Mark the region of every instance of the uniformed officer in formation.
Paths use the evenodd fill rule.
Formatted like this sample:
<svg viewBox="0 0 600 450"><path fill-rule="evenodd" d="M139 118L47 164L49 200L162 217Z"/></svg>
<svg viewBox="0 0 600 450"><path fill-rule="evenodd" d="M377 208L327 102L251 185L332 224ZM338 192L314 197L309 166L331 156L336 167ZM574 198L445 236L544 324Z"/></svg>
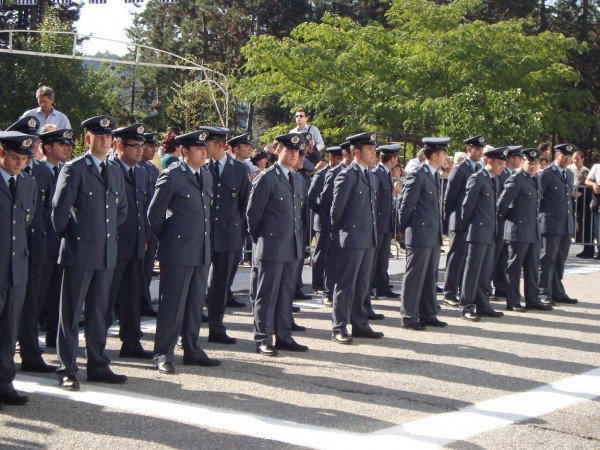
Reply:
<svg viewBox="0 0 600 450"><path fill-rule="evenodd" d="M150 290L150 285L152 280L156 253L158 242L149 227L148 230L149 234L146 238L148 242L144 257L143 266L142 298L141 301L141 315L148 317L156 317L157 313L155 309L152 305L152 300ZM147 194L151 200L154 194L155 187L159 174L158 168L152 162L158 149L157 137L158 133L154 132L144 132L143 134L145 141L145 147L143 151L142 160L139 165L146 170L148 177Z"/></svg>
<svg viewBox="0 0 600 450"><path fill-rule="evenodd" d="M542 171L541 178L542 200L540 206L540 216L542 240L542 247L540 263L539 290L539 295L542 300L554 302L575 304L577 300L568 296L562 282L566 260L575 228L571 196L573 191L574 179L573 173L566 168L572 163L572 156L577 148L574 144L565 143L554 147L555 153L554 162Z"/></svg>
<svg viewBox="0 0 600 450"><path fill-rule="evenodd" d="M370 132L363 132L347 138L354 157L353 163L341 171L335 178L331 211L332 234L337 241L337 269L333 300L333 308L332 319L333 323L332 334L333 341L342 344L350 344L354 340L348 335L347 324L352 324L352 337L373 338L377 339L383 337L383 333L372 330L369 324L367 300L370 300L371 273L375 251L377 247L376 212L377 182L369 167L375 157L376 135Z"/></svg>
<svg viewBox="0 0 600 450"><path fill-rule="evenodd" d="M466 192L461 211L462 231L466 232L467 254L460 296L460 310L462 318L471 321L478 321L482 316L491 317L501 317L504 313L494 310L489 301L488 289L493 275L494 265L495 246L497 234L497 199L500 188L498 177L504 170L507 158L508 149L504 147L499 147L488 150L484 154L487 165L468 178L466 186Z"/></svg>
<svg viewBox="0 0 600 450"><path fill-rule="evenodd" d="M114 272L110 292L111 307L107 319L107 328L111 326L113 306L117 301L119 305L119 338L123 342L118 356L126 358L152 359L152 352L144 350L140 342L142 334L140 327L141 302L143 294L143 262L151 233L147 218L147 212L150 200L148 189L148 172L140 165L146 140L144 136L145 128L143 124L139 123L115 129L113 133L116 152L110 159L121 171L123 177L128 206L126 219L118 227L117 263Z"/></svg>
<svg viewBox="0 0 600 450"><path fill-rule="evenodd" d="M114 374L109 367L110 361L105 352L106 338L106 319L109 312L109 292L114 269L117 261L117 228L127 217L127 198L121 169L106 158L111 148L115 120L111 117L103 115L90 118L81 123L87 130L85 140L89 150L85 154L65 164L59 175L53 200L52 222L57 233L62 239L58 263L64 268L60 305L60 316L57 351L61 362L59 387L66 390L79 390L79 383L76 375L78 368L76 360L79 337L78 324L84 304L87 365L87 380L110 383L123 383L127 381L127 376Z"/></svg>
<svg viewBox="0 0 600 450"><path fill-rule="evenodd" d="M523 162L520 171L514 171L507 180L503 191L498 201L498 212L499 222L504 223L503 235L506 242L508 253L507 265L505 269L506 287L506 309L510 311L525 312L526 308L540 310L551 310L553 306L541 303L538 299L538 273L541 235L538 218L540 201L542 196L540 183L537 174L539 167L539 160L541 153L538 149L531 148L522 150ZM525 305L521 304L520 287L521 270L523 272Z"/></svg>
<svg viewBox="0 0 600 450"><path fill-rule="evenodd" d="M302 243L301 225L302 179L293 169L305 142L304 135L297 133L289 133L275 137L278 143L275 153L278 159L275 164L260 174L253 182L247 210L248 229L253 243L253 257L258 266L257 289L253 310L254 316L254 338L258 353L268 356L275 356L279 350L285 350L303 352L309 348L297 343L292 336L292 305L298 264L300 264L304 254ZM272 341L273 333L275 337L275 346Z"/></svg>
<svg viewBox="0 0 600 450"><path fill-rule="evenodd" d="M148 212L148 218L154 234L159 241L157 256L161 269L159 292L159 303L154 348L154 360L159 373L174 374L174 350L180 335L183 348L183 364L188 365L213 366L220 365L220 361L208 357L198 344L199 335L210 261L210 206L213 195L213 182L211 173L204 168L207 157L207 131L199 130L177 136L176 141L182 148L183 160L172 164L160 174Z"/></svg>
<svg viewBox="0 0 600 450"><path fill-rule="evenodd" d="M424 145L425 161L416 171L409 174L405 180L399 214L399 232L404 236L406 247L406 267L404 277L400 310L402 327L418 331L425 330L427 326L444 328L448 324L437 319L436 281L442 242L442 224L440 210L439 188L440 182L437 171L446 161L449 138L441 137L427 137L422 140Z"/></svg>
<svg viewBox="0 0 600 450"><path fill-rule="evenodd" d="M209 161L206 168L211 174L213 181L213 197L211 209L211 247L212 253L208 284L209 288L209 299L208 318L209 330L208 341L226 344L236 344L236 339L227 335L223 322L228 296L228 292L231 280L234 260L239 260L236 256L240 254L244 244L242 230L250 189L247 166L243 163L236 160L225 152L228 129L219 127L200 127L206 134L207 149ZM248 133L228 141L230 145L236 146L243 141L248 142Z"/></svg>
<svg viewBox="0 0 600 450"><path fill-rule="evenodd" d="M377 147L380 151L379 162L377 166L373 171L377 179L378 186L377 207L377 224L378 246L374 257L373 270L373 279L372 286L377 297L382 297L399 298L400 294L393 292L390 287L390 280L388 272L389 266L389 251L392 239L394 222L393 213L393 181L391 177L390 170L398 163L398 153L401 147L397 144L390 144Z"/></svg>
<svg viewBox="0 0 600 450"><path fill-rule="evenodd" d="M464 140L467 152L467 158L459 164L454 166L448 177L448 183L443 202L444 215L449 222L448 226L450 241L450 247L447 257L444 290L444 303L450 306L458 306L460 302L458 301L459 289L462 281L467 252L466 233L461 222L461 210L466 190L466 183L469 177L481 168L480 162L487 139L482 134Z"/></svg>
<svg viewBox="0 0 600 450"><path fill-rule="evenodd" d="M3 244L0 248L0 403L12 405L24 405L30 400L27 396L17 393L13 385L15 374L14 356L22 309L25 296L28 276L28 253L26 230L32 222L38 196L36 180L21 171L33 153L31 149L35 137L15 131L0 132L0 212L0 240Z"/></svg>

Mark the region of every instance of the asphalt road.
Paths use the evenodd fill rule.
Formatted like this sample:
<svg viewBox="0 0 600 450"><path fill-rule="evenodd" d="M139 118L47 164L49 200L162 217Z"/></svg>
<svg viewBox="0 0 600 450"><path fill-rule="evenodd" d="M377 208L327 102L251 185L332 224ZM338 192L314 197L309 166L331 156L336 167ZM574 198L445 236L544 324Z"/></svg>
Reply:
<svg viewBox="0 0 600 450"><path fill-rule="evenodd" d="M552 312L507 313L502 319L485 318L474 324L460 319L458 310L443 307L438 316L449 324L448 328L416 332L399 328L399 299L376 299L374 309L387 315L384 321L372 322L373 329L386 333L382 340L356 339L354 346L341 346L330 341L331 309L321 306L319 299L300 303L302 310L294 319L309 330L295 334L297 341L311 348L304 354L282 352L278 358L268 358L254 353L250 307L229 311L226 317L229 334L239 339L236 346L206 343L207 329L201 329L201 345L210 356L222 360L220 368L185 367L177 350L175 376L161 375L146 361L118 358L119 342L112 329L107 348L114 371L130 377L125 386L108 386L85 382L84 350L80 352L82 391L73 394L58 390L56 375L17 376L17 388L30 393L31 403L25 407L4 406L0 412L0 449L58 448L145 448L215 449L232 448L363 448L367 445L379 448L554 448L585 449L600 448L600 261L570 258L568 262L565 283L568 294L581 300L577 305L558 305ZM248 279L248 268L241 268L234 287L243 299ZM145 320L143 346L152 349L154 321ZM396 286L400 287L403 260L392 260L391 270ZM58 363L54 351L45 355L48 363ZM505 310L502 302L492 302L497 310ZM310 270L304 269L305 281L309 281Z"/></svg>

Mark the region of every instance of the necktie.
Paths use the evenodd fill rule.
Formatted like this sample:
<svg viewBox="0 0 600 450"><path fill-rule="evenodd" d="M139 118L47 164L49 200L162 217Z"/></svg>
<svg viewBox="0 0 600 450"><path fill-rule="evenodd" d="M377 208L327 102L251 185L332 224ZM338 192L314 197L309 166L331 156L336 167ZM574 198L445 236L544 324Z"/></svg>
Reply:
<svg viewBox="0 0 600 450"><path fill-rule="evenodd" d="M221 179L220 178L220 165L219 161L216 161L215 164L215 171L217 180Z"/></svg>
<svg viewBox="0 0 600 450"><path fill-rule="evenodd" d="M105 185L109 184L108 183L108 175L106 166L105 162L101 162L100 165L101 171L101 175Z"/></svg>
<svg viewBox="0 0 600 450"><path fill-rule="evenodd" d="M30 175L32 174L32 170L30 166L25 166L24 171Z"/></svg>
<svg viewBox="0 0 600 450"><path fill-rule="evenodd" d="M202 187L202 183L200 173L199 171L194 174L197 182L200 188Z"/></svg>
<svg viewBox="0 0 600 450"><path fill-rule="evenodd" d="M365 169L364 172L366 178L367 184L370 186L371 185L369 176L369 172L368 169Z"/></svg>
<svg viewBox="0 0 600 450"><path fill-rule="evenodd" d="M294 188L293 175L291 171L289 171L288 174L288 178L291 188L292 186L292 192Z"/></svg>
<svg viewBox="0 0 600 450"><path fill-rule="evenodd" d="M8 183L8 187L10 192L13 199L13 201L16 197L16 183L14 177L10 177Z"/></svg>
<svg viewBox="0 0 600 450"><path fill-rule="evenodd" d="M55 181L57 180L59 175L59 171L60 171L58 166L54 166L56 167L53 167L54 177L55 177Z"/></svg>
<svg viewBox="0 0 600 450"><path fill-rule="evenodd" d="M566 181L567 179L567 175L566 170L562 170L563 179Z"/></svg>
<svg viewBox="0 0 600 450"><path fill-rule="evenodd" d="M135 184L135 180L134 171L133 167L131 167L128 172L131 179Z"/></svg>

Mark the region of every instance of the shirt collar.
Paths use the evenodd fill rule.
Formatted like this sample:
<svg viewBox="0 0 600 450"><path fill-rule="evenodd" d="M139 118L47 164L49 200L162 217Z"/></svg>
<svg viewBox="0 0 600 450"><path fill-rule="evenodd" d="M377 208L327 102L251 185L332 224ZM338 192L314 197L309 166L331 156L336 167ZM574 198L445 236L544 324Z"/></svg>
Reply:
<svg viewBox="0 0 600 450"><path fill-rule="evenodd" d="M15 176L11 176L5 171L1 168L0 169L0 174L1 174L4 181L5 185L8 185L8 182L10 178L15 178L16 181L16 177Z"/></svg>
<svg viewBox="0 0 600 450"><path fill-rule="evenodd" d="M380 163L382 162L378 163L378 166L382 168L383 168L386 173L387 174L391 173L390 172L389 168L382 163Z"/></svg>
<svg viewBox="0 0 600 450"><path fill-rule="evenodd" d="M365 170L368 170L366 168L361 165L361 164L356 161L353 162L360 168L363 173L364 173Z"/></svg>
<svg viewBox="0 0 600 450"><path fill-rule="evenodd" d="M288 173L291 172L278 162L276 163L279 169L283 174L286 177L288 177Z"/></svg>
<svg viewBox="0 0 600 450"><path fill-rule="evenodd" d="M100 169L100 164L103 162L107 165L106 159L102 161L95 156L90 152L88 153L94 163L98 169L99 171Z"/></svg>
<svg viewBox="0 0 600 450"><path fill-rule="evenodd" d="M221 168L221 173L226 164L227 160L227 153L225 153L223 157L220 159L218 161ZM217 161L213 159L213 162L216 163Z"/></svg>
<svg viewBox="0 0 600 450"><path fill-rule="evenodd" d="M428 163L425 162L421 164L426 167L427 167L428 172L432 175L435 175L436 171L429 163Z"/></svg>

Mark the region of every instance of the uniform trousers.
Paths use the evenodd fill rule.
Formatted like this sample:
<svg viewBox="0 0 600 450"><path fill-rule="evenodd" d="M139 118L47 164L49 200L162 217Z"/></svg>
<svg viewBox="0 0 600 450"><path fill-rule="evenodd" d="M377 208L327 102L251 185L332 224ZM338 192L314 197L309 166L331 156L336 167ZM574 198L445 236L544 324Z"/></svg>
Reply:
<svg viewBox="0 0 600 450"><path fill-rule="evenodd" d="M562 299L567 297L562 281L566 261L570 247L571 241L571 236L567 235L560 235L546 234L542 236L542 247L539 268L539 284L538 295L553 299Z"/></svg>
<svg viewBox="0 0 600 450"><path fill-rule="evenodd" d="M152 300L150 290L150 286L152 279L158 241L153 237L148 243L148 248L144 255L143 266L143 275L142 296L141 307L150 307Z"/></svg>
<svg viewBox="0 0 600 450"><path fill-rule="evenodd" d="M46 336L53 336L56 340L58 333L58 329L60 310L60 301L63 272L63 267L57 263L57 255L47 262L46 269L46 276L42 282L43 284L41 289L42 295L45 295L45 300L42 305L42 318L46 325Z"/></svg>
<svg viewBox="0 0 600 450"><path fill-rule="evenodd" d="M157 317L154 347L155 361L158 364L166 362L172 363L174 358L174 350L178 340L181 335L184 354L184 358L192 359L198 354L205 354L198 346L198 342L208 274L209 265L187 266L161 264L161 273L159 289L159 305Z"/></svg>
<svg viewBox="0 0 600 450"><path fill-rule="evenodd" d="M297 268L302 260L296 260L284 262L279 262L259 260L258 265L256 298L254 305L254 340L258 343L266 342L272 345L272 332L274 332L278 341L291 341L292 310Z"/></svg>
<svg viewBox="0 0 600 450"><path fill-rule="evenodd" d="M330 234L328 238L329 240L325 261L325 267L324 294L326 298L333 299L337 272L339 245L339 240L332 238Z"/></svg>
<svg viewBox="0 0 600 450"><path fill-rule="evenodd" d="M316 291L325 289L325 267L328 248L330 240L329 233L324 233L319 231L315 231L315 249L312 261L312 289Z"/></svg>
<svg viewBox="0 0 600 450"><path fill-rule="evenodd" d="M347 334L347 326L350 322L354 331L369 329L367 305L365 299L369 294L371 283L371 275L376 247L366 248L340 248L336 250L338 260L334 292L332 317L334 334Z"/></svg>
<svg viewBox="0 0 600 450"><path fill-rule="evenodd" d="M434 320L437 315L437 302L436 283L440 257L440 247L410 246L406 245L406 267L404 276L400 310L401 316L401 325L408 325L418 323L419 319L430 320Z"/></svg>
<svg viewBox="0 0 600 450"><path fill-rule="evenodd" d="M523 270L524 284L524 293L526 305L530 305L537 302L538 294L538 268L540 257L540 248L539 243L507 242L508 254L508 262L506 272L506 296L507 306L515 306L520 304L520 284L521 270Z"/></svg>
<svg viewBox="0 0 600 450"><path fill-rule="evenodd" d="M67 375L74 375L79 370L76 362L79 337L78 323L85 303L85 330L88 376L107 372L110 361L105 352L105 348L107 336L106 319L109 309L109 293L114 269L104 270L92 270L69 267L64 267L61 292L59 326L57 345L57 352L61 362L61 366L58 372Z"/></svg>
<svg viewBox="0 0 600 450"><path fill-rule="evenodd" d="M26 292L26 284L13 287L6 287L0 288L0 393L9 393L14 391L13 382L16 373L14 359L17 337L19 329L20 319L21 313Z"/></svg>
<svg viewBox="0 0 600 450"><path fill-rule="evenodd" d="M212 262L209 274L208 286L210 299L208 309L208 321L210 333L214 335L226 335L226 329L223 322L227 301L233 262L235 258L240 252L239 250L224 252L212 252Z"/></svg>
<svg viewBox="0 0 600 450"><path fill-rule="evenodd" d="M38 320L45 297L46 290L42 291L43 287L42 285L44 278L48 278L45 272L47 264L37 265L29 263L27 287L21 315L18 337L21 358L23 363L34 365L43 361L41 357L43 352L39 344L39 327Z"/></svg>
<svg viewBox="0 0 600 450"><path fill-rule="evenodd" d="M128 259L118 258L116 268L114 269L110 292L110 306L107 315L107 330L112 324L114 302L118 299L120 304L119 311L119 336L121 341L126 344L135 342L139 342L143 334L140 329L141 300L143 296L143 259Z"/></svg>
<svg viewBox="0 0 600 450"><path fill-rule="evenodd" d="M502 292L506 292L507 287L506 284L506 270L508 259L508 246L505 241L503 237L497 239L496 243L495 252L495 266L494 270L493 281L495 289ZM501 227L500 223L498 226Z"/></svg>
<svg viewBox="0 0 600 450"><path fill-rule="evenodd" d="M380 291L386 291L389 289L390 281L388 272L389 266L389 256L392 237L391 233L378 233L378 244L376 252L374 256L373 277L372 287L376 289L376 293Z"/></svg>
<svg viewBox="0 0 600 450"><path fill-rule="evenodd" d="M445 280L444 290L444 294L457 297L458 295L460 286L462 282L462 278L466 261L467 253L466 232L450 231L450 248L447 256Z"/></svg>
<svg viewBox="0 0 600 450"><path fill-rule="evenodd" d="M475 306L478 312L482 312L492 310L487 293L494 269L494 263L495 245L476 242L468 242L467 249L467 256L462 284L459 307L460 311L469 311L475 313Z"/></svg>

